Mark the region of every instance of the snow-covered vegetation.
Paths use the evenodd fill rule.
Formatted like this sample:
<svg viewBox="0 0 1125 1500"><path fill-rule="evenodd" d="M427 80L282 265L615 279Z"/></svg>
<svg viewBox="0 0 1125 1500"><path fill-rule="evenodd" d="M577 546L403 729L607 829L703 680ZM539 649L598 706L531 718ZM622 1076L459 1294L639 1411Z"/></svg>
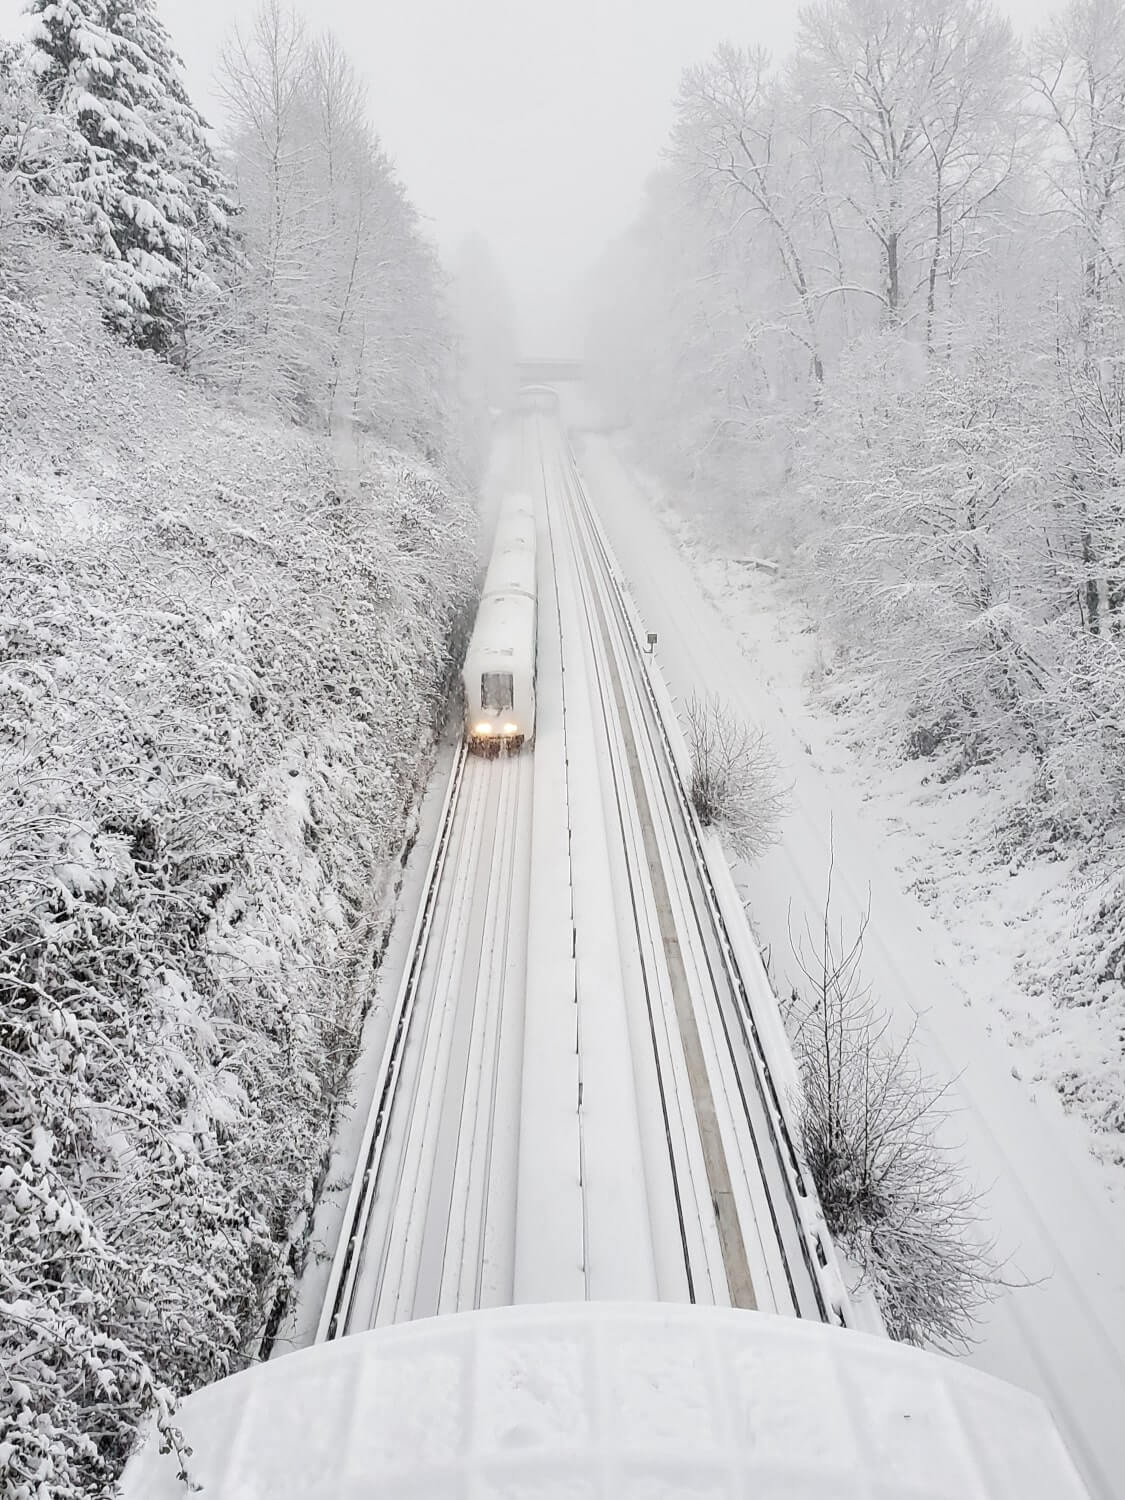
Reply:
<svg viewBox="0 0 1125 1500"><path fill-rule="evenodd" d="M471 235L461 245L452 266L452 304L460 336L459 383L466 430L466 444L470 454L479 454L479 463L482 467L493 437L493 414L513 406L517 387L516 364L515 312L504 277L485 241L478 235Z"/></svg>
<svg viewBox="0 0 1125 1500"><path fill-rule="evenodd" d="M218 167L150 0L34 0L34 45L0 50L0 1497L53 1500L106 1493L147 1412L169 1429L176 1396L252 1357L303 1251L292 1230L316 1190L389 917L387 886L444 712L476 553L473 515L461 486L453 347L435 259L369 127L345 58L271 7L227 59L235 131L228 182Z"/></svg>
<svg viewBox="0 0 1125 1500"><path fill-rule="evenodd" d="M762 732L749 726L717 699L694 697L683 707L691 772L689 797L703 827L716 827L736 858L753 859L777 840L786 800L777 762Z"/></svg>
<svg viewBox="0 0 1125 1500"><path fill-rule="evenodd" d="M832 930L831 875L822 928L796 944L804 982L785 1002L786 1019L799 1069L801 1089L796 1106L801 1145L834 1241L873 1292L889 1334L900 1341L958 1350L970 1344L979 1307L1000 1290L1001 1272L986 1236L984 1207L967 1185L964 1166L942 1139L947 1087L928 1080L913 1054L913 1035L897 1038L863 979L862 960L865 923L851 942Z"/></svg>
<svg viewBox="0 0 1125 1500"><path fill-rule="evenodd" d="M1077 0L1025 40L984 0L825 0L802 11L792 55L780 61L731 45L684 74L670 147L637 222L602 265L590 352L603 399L666 484L760 555L772 556L820 631L823 693L852 710L862 699L870 736L931 765L935 783L994 766L999 788L991 847L1005 865L1063 856L1076 867L1070 940L1053 948L1049 970L1029 979L1067 1005L1105 1009L1107 1037L1120 1036L1125 978L1125 894L1119 868L1125 833L1125 363L1122 352L1125 223L1125 9L1120 0ZM1108 1133L1125 1128L1100 1079L1106 1060L1088 1059L1055 1082Z"/></svg>

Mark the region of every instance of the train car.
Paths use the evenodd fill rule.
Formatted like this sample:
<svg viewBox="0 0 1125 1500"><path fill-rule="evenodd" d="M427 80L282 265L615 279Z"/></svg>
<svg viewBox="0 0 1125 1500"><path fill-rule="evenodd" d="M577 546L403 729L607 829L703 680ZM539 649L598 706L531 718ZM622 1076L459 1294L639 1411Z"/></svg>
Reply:
<svg viewBox="0 0 1125 1500"><path fill-rule="evenodd" d="M533 739L535 726L535 683L537 623L535 525L532 503L525 496L511 496L502 506L478 612L462 671L466 736L470 749L483 754L515 753Z"/></svg>

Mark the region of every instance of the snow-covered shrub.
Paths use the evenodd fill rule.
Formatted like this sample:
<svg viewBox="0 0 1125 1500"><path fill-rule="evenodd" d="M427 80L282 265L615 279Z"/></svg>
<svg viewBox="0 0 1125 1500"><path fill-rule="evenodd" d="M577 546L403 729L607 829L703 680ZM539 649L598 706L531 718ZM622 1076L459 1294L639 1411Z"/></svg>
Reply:
<svg viewBox="0 0 1125 1500"><path fill-rule="evenodd" d="M975 1311L999 1289L1001 1275L982 1232L980 1207L955 1158L941 1140L944 1089L929 1081L911 1055L911 1037L896 1041L861 977L863 931L848 948L831 933L827 905L823 929L799 956L808 989L792 994L786 1016L803 1087L796 1107L801 1146L834 1239L874 1293L891 1337L909 1342L959 1348L970 1341Z"/></svg>
<svg viewBox="0 0 1125 1500"><path fill-rule="evenodd" d="M115 1473L145 1408L166 1424L174 1395L236 1367L253 1345L289 1256L290 1223L312 1195L386 917L383 886L444 705L449 629L471 580L470 513L431 469L373 447L353 483L343 483L324 444L219 411L146 357L112 344L92 307L35 308L0 297L0 985L0 1366L11 1383L0 1387L0 1496L98 1494Z"/></svg>
<svg viewBox="0 0 1125 1500"><path fill-rule="evenodd" d="M702 826L718 828L737 857L747 859L761 854L775 842L787 798L780 784L778 764L762 732L744 723L719 700L692 698L685 708L685 719L691 770L689 796Z"/></svg>

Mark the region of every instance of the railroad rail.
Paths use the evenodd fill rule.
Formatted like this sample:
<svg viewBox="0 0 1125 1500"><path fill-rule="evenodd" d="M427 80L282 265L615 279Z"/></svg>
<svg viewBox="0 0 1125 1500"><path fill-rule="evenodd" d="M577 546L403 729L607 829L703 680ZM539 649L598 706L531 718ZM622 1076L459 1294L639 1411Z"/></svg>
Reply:
<svg viewBox="0 0 1125 1500"><path fill-rule="evenodd" d="M622 1254L614 1235L625 1215L612 1200L615 1184L630 1207L631 1252L638 1270L629 1295L757 1307L815 1319L846 1321L846 1297L788 1125L784 1084L777 1081L744 978L745 952L732 937L686 788L682 758L633 610L557 419L529 411L520 439L524 470L540 474L559 604L565 597L570 636L557 615L564 656L559 690L564 721L576 711L581 693L596 707L584 747L578 717L561 750L566 798L578 796L571 769L599 780L610 829L600 861L584 853L598 893L572 887L575 903L596 925L612 920L593 908L598 900L617 909L622 995L591 993L591 965L576 969L571 1061L578 1055L574 1104L558 1104L564 1130L578 1132L575 1254L582 1256L579 1283L556 1295L616 1295L610 1264ZM461 746L451 767L402 977L398 984L315 1338L320 1343L364 1327L513 1300L528 892L533 875L530 807L534 760L529 753L498 762L469 758ZM618 1087L636 1111L626 1130L603 1105ZM592 941L576 914L575 944Z"/></svg>
<svg viewBox="0 0 1125 1500"><path fill-rule="evenodd" d="M659 702L642 633L570 451L559 435L554 463L556 489L563 494L574 546L584 560L590 634L602 642L603 693L608 721L616 708L621 730L614 771L626 845L632 842L631 899L637 924L646 875L655 895L659 947L686 1066L677 1073L669 1046L659 1046L659 977L647 965L643 989L658 1072L670 1168L674 1180L689 1294L694 1301L711 1282L714 1301L714 1267L683 1220L683 1202L693 1197L689 1155L670 1115L683 1106L683 1083L699 1126L705 1178L720 1240L726 1296L736 1305L761 1306L825 1320L846 1321L846 1296L825 1227L792 1136L782 1087L778 1087L722 907L687 788L681 753L669 734L669 704ZM629 802L634 803L632 840L627 829Z"/></svg>

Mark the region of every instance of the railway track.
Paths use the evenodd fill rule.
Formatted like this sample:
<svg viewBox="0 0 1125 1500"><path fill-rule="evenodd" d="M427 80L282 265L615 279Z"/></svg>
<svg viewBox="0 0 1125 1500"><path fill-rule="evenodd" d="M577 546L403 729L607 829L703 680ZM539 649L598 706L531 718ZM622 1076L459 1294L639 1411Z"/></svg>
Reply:
<svg viewBox="0 0 1125 1500"><path fill-rule="evenodd" d="M819 1215L791 1137L782 1095L761 1037L666 723L669 705L659 703L634 615L563 435L538 419L551 492L576 557L589 641L596 643L594 657L629 891L628 920L635 932L655 1088L665 1132L662 1152L672 1179L686 1291L690 1299L757 1306L808 1317L844 1321L840 1283Z"/></svg>
<svg viewBox="0 0 1125 1500"><path fill-rule="evenodd" d="M398 988L316 1335L317 1342L381 1324L524 1299L621 1296L730 1304L823 1319L841 1317L830 1261L788 1132L781 1089L773 1077L706 859L633 614L558 423L535 415L521 433L524 479L539 474L552 562L540 572L540 629L561 635L547 655L556 665L556 706L545 714L552 771L533 798L534 756L488 761L459 752L453 762L401 983ZM528 906L550 918L554 975L527 974ZM547 792L567 803L562 827L543 870L531 842L541 834ZM567 880L570 894L561 906L550 883ZM548 566L555 610L546 609ZM564 948L558 926L573 927Z"/></svg>
<svg viewBox="0 0 1125 1500"><path fill-rule="evenodd" d="M518 1051L525 959L519 939L520 889L526 887L529 756L490 761L467 756L462 747L452 768L410 945L410 960L399 986L317 1332L317 1343L362 1328L509 1300L514 1135L518 1105Z"/></svg>

